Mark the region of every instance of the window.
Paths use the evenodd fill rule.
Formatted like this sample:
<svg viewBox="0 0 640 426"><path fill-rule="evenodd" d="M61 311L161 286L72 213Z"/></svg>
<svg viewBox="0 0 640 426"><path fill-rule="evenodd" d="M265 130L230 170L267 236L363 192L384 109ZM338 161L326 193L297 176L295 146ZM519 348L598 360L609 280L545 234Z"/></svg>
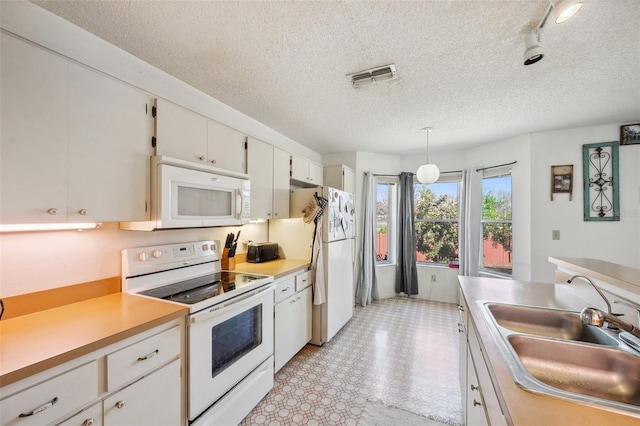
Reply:
<svg viewBox="0 0 640 426"><path fill-rule="evenodd" d="M397 202L397 179L378 177L376 180L377 195L376 230L376 256L377 264L390 264L395 263L395 238Z"/></svg>
<svg viewBox="0 0 640 426"><path fill-rule="evenodd" d="M483 182L482 225L483 242L482 247L482 263L480 267L481 272L493 275L510 277L512 273L512 184L510 168L501 168L499 169L488 169L484 171Z"/></svg>
<svg viewBox="0 0 640 426"><path fill-rule="evenodd" d="M417 262L422 263L448 264L454 261L458 261L459 197L459 186L461 178L459 174L453 174L440 179L437 183L428 184L414 183L414 207L416 254Z"/></svg>

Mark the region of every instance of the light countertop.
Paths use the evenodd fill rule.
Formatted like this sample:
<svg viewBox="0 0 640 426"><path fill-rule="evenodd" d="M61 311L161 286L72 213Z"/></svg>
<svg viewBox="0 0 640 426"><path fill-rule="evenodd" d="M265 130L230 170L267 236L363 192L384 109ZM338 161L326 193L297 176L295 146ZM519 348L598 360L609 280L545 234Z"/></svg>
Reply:
<svg viewBox="0 0 640 426"><path fill-rule="evenodd" d="M577 425L581 424L636 425L640 424L640 415L632 413L623 413L611 411L607 408L599 408L562 400L556 397L533 394L518 387L514 382L507 365L503 359L482 311L482 304L489 301L495 302L580 310L585 307L585 302L578 299L561 285L460 276L459 282L468 306L469 313L475 325L494 386L508 422L516 426L527 425Z"/></svg>
<svg viewBox="0 0 640 426"><path fill-rule="evenodd" d="M0 387L43 371L116 342L188 314L188 308L175 304L134 295L119 293L111 294L11 318L0 321Z"/></svg>
<svg viewBox="0 0 640 426"><path fill-rule="evenodd" d="M261 263L252 263L244 262L236 264L235 269L236 272L270 275L274 276L276 280L290 274L304 271L308 269L310 265L309 260L283 259L279 259Z"/></svg>

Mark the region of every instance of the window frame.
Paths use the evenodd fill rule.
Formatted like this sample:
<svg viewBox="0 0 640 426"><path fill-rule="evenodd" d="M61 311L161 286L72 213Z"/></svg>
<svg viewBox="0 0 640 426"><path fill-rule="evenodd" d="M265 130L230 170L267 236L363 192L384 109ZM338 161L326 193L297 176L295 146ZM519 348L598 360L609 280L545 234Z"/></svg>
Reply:
<svg viewBox="0 0 640 426"><path fill-rule="evenodd" d="M388 185L388 207L386 223L387 225L387 260L377 260L378 246L377 229L380 222L376 213L376 259L375 266L387 266L396 265L397 241L397 227L398 197L397 197L399 178L387 176L375 176L376 194L376 207L378 200L378 188L380 184L384 185Z"/></svg>
<svg viewBox="0 0 640 426"><path fill-rule="evenodd" d="M481 245L480 243L479 275L485 277L509 279L513 278L513 179L511 166L504 166L483 170L482 183L482 202L481 206L484 206L484 185L485 179L491 179L500 177L509 176L510 180L510 198L509 202L511 211L511 219L484 219L482 210L480 217L480 235ZM486 268L484 265L484 225L493 223L506 224L510 225L511 229L511 246L510 257L511 273L501 272L494 269Z"/></svg>

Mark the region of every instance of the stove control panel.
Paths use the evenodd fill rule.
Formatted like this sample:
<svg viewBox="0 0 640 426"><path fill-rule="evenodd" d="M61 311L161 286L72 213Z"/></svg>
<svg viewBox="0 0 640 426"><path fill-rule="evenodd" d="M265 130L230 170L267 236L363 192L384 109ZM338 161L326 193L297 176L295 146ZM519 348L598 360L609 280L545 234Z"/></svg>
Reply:
<svg viewBox="0 0 640 426"><path fill-rule="evenodd" d="M219 241L200 241L196 242L163 245L125 249L121 251L122 257L122 277L124 278L192 265L217 261L219 260Z"/></svg>

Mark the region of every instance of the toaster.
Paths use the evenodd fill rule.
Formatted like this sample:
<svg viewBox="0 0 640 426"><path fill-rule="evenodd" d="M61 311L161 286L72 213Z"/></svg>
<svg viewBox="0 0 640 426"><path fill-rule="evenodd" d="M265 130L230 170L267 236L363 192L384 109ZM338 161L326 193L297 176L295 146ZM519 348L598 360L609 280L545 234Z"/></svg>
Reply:
<svg viewBox="0 0 640 426"><path fill-rule="evenodd" d="M259 263L274 260L279 258L279 248L278 243L264 242L249 245L247 253L247 262L252 263Z"/></svg>

